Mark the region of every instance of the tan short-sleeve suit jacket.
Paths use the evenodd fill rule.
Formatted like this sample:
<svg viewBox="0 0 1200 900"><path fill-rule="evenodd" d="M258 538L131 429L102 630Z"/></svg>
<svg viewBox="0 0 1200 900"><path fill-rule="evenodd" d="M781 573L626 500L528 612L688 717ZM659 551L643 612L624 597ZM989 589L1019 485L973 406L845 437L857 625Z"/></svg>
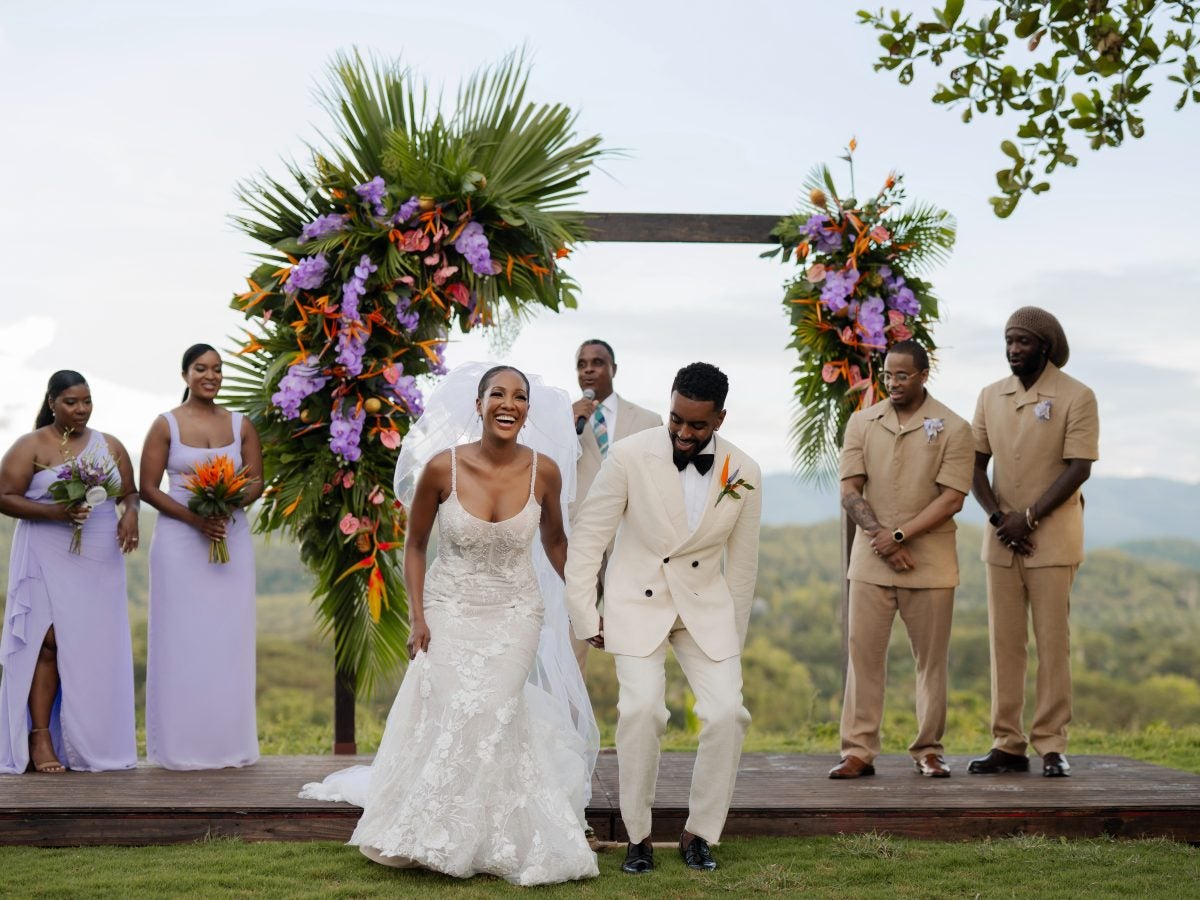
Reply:
<svg viewBox="0 0 1200 900"><path fill-rule="evenodd" d="M940 486L964 493L970 493L974 458L970 424L928 393L921 407L901 426L891 401L884 401L853 414L847 425L840 460L840 479L865 476L864 496L882 525L893 528L910 519L937 498ZM911 571L897 572L873 553L868 534L859 528L853 543L848 578L873 584L909 588L953 588L959 583L955 538L956 526L952 517L936 528L905 542L916 564Z"/></svg>
<svg viewBox="0 0 1200 900"><path fill-rule="evenodd" d="M1091 389L1048 362L1039 380L1026 391L1017 375L1010 376L985 388L980 395L973 423L975 450L993 456L993 489L1003 511L1024 511L1041 497L1072 459L1098 460L1099 426L1097 402ZM1032 537L1034 553L1023 561L1027 568L1081 564L1083 557L1083 497L1079 491L1041 520ZM994 530L987 528L984 536L982 558L988 564L1012 567L1014 552L994 537Z"/></svg>

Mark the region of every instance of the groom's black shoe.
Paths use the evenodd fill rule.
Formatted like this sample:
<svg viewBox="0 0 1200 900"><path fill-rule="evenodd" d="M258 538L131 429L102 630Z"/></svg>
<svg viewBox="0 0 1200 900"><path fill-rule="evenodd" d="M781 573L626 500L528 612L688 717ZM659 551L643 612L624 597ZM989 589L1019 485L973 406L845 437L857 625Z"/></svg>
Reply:
<svg viewBox="0 0 1200 900"><path fill-rule="evenodd" d="M629 843L626 857L622 866L622 871L631 874L642 874L653 870L654 866L653 853L653 847L649 836L639 844Z"/></svg>
<svg viewBox="0 0 1200 900"><path fill-rule="evenodd" d="M969 774L993 774L1013 772L1026 772L1030 769L1028 757L1023 754L1012 754L994 747L983 757L970 761L968 768Z"/></svg>
<svg viewBox="0 0 1200 900"><path fill-rule="evenodd" d="M685 843L687 836L686 831L681 837L679 845L680 854L687 867L694 870L709 871L717 869L717 864L712 856L708 842L699 836L693 836Z"/></svg>

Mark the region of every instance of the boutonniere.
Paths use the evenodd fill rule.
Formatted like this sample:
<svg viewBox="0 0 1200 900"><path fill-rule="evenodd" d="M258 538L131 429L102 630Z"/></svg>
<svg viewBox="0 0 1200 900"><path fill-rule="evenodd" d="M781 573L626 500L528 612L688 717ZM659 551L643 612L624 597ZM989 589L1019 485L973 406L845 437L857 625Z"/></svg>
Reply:
<svg viewBox="0 0 1200 900"><path fill-rule="evenodd" d="M925 418L923 421L923 427L927 437L927 443L932 443L936 441L937 435L943 431L944 427L944 420L940 418Z"/></svg>
<svg viewBox="0 0 1200 900"><path fill-rule="evenodd" d="M722 468L721 477L722 489L714 506L718 505L724 497L729 496L735 499L741 499L738 489L755 490L754 486L743 479L739 478L740 468L736 469L730 475L730 454L726 454Z"/></svg>
<svg viewBox="0 0 1200 900"><path fill-rule="evenodd" d="M1044 399L1035 405L1034 412L1036 418L1043 421L1049 421L1051 417L1052 400L1048 399Z"/></svg>

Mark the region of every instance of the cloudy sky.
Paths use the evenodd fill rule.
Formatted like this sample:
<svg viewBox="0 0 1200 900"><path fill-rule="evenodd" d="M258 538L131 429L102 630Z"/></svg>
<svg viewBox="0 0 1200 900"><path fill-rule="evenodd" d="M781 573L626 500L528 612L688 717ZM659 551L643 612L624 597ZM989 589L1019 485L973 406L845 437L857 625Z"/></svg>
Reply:
<svg viewBox="0 0 1200 900"><path fill-rule="evenodd" d="M946 207L959 219L959 242L950 263L933 276L945 313L935 335L943 348L931 388L967 418L981 386L1005 374L1001 330L1009 312L1024 303L1045 306L1062 318L1072 345L1071 372L1097 389L1103 429L1099 475L1200 479L1200 333L1195 325L1200 273L1193 222L1200 195L1192 160L1200 112L1173 113L1167 91L1148 104L1148 136L1116 151L1080 152L1080 168L1059 172L1048 195L1026 199L1011 220L996 220L986 202L1002 159L996 146L1016 125L1009 116L962 126L956 114L928 102L932 78L906 88L871 67L879 46L848 3L745 0L734 7L713 2L383 2L62 2L0 4L0 169L5 173L0 243L6 289L0 312L0 444L29 428L50 372L74 367L89 377L97 405L93 424L122 438L135 454L154 415L179 401L179 355L194 341L229 347L240 321L227 305L251 267L252 244L230 226L236 182L259 171L279 172L281 156L300 157L325 120L313 95L334 52L355 47L400 59L449 92L470 71L524 45L534 62L531 96L579 109L579 128L624 151L588 180L587 210L782 214L792 210L808 169L836 157L852 134L858 138L856 174L861 193L894 168L904 172L910 194ZM573 389L573 348L585 337L602 336L617 347L619 392L662 411L675 368L697 358L719 363L732 378L726 433L772 470L786 470L792 365L780 288L790 270L757 257L761 247L604 244L581 248L570 261L583 290L580 310L542 316L522 329L506 358ZM450 363L492 356L489 341L472 335L451 346Z"/></svg>

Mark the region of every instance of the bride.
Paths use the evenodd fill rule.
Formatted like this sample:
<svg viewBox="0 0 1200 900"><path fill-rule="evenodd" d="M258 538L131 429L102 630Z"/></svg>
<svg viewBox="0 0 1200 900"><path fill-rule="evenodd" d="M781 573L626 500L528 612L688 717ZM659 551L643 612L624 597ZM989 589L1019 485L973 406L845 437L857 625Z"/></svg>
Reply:
<svg viewBox="0 0 1200 900"><path fill-rule="evenodd" d="M462 878L485 872L525 886L597 876L597 861L586 840L584 816L599 735L569 643L561 583L567 548L563 510L573 495L576 449L567 394L535 383L513 367L471 365L457 368L437 387L426 412L406 437L397 471L396 494L410 508L403 566L411 617L410 664L392 708L374 765L343 770L304 788L300 797L353 802L364 810L350 842L375 862L400 867L419 866ZM437 559L426 572L427 548L435 517L439 527ZM473 388L475 417L465 390ZM414 490L412 473L424 466ZM478 440L454 446L477 433Z"/></svg>

